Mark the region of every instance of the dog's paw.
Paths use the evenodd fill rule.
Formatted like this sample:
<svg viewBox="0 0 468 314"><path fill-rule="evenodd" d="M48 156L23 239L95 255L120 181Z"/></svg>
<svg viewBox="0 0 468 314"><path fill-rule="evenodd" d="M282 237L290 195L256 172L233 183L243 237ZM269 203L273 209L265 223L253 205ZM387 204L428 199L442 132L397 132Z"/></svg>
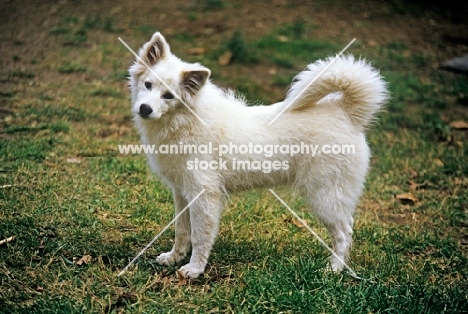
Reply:
<svg viewBox="0 0 468 314"><path fill-rule="evenodd" d="M183 276L185 278L190 279L194 279L204 272L204 268L193 264L191 263L190 263L183 266L178 270L178 274Z"/></svg>
<svg viewBox="0 0 468 314"><path fill-rule="evenodd" d="M334 256L332 256L331 261L331 270L336 273L343 271L344 267L343 259L339 259Z"/></svg>
<svg viewBox="0 0 468 314"><path fill-rule="evenodd" d="M172 252L166 252L168 253L163 253L159 255L156 259L156 263L157 263L160 265L170 266L175 264L180 261L181 257L178 256Z"/></svg>

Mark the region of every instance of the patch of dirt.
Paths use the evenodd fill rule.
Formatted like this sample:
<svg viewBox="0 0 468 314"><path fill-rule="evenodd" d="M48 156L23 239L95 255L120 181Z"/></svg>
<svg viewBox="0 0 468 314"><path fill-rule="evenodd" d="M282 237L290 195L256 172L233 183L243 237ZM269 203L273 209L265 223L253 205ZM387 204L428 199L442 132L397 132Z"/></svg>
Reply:
<svg viewBox="0 0 468 314"><path fill-rule="evenodd" d="M411 50L436 52L441 60L468 52L468 25L464 23L456 24L433 13L428 13L418 17L407 14L397 14L389 4L379 1L368 1L356 4L326 4L321 1L294 1L276 0L271 2L265 1L218 1L225 4L225 8L217 10L203 10L202 4L208 1L132 1L65 1L39 1L13 0L5 2L0 9L0 18L2 22L0 26L1 64L4 71L26 63L40 56L47 60L45 53L57 45L66 45L59 37L50 33L51 29L60 25L67 16L104 16L115 21L119 30L115 37L133 34L133 26L147 25L153 31L159 30L168 37L176 33L189 33L197 39L197 46L217 46L238 28L248 37L260 37L279 25L300 20L317 27L316 37L327 40L340 38L346 42L355 37L369 47L380 44L398 41L405 43ZM99 45L99 43L82 43L81 45Z"/></svg>

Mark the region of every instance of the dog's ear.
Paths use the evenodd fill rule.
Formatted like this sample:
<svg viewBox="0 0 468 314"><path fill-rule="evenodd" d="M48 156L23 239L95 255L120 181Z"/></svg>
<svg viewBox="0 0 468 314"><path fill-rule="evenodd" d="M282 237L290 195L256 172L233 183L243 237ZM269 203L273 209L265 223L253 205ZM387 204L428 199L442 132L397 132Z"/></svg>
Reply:
<svg viewBox="0 0 468 314"><path fill-rule="evenodd" d="M202 67L202 68L194 70L182 72L182 84L185 89L191 94L193 95L199 91L201 87L205 84L211 73L209 69L205 68Z"/></svg>
<svg viewBox="0 0 468 314"><path fill-rule="evenodd" d="M149 65L151 66L155 64L160 60L163 59L170 54L170 48L167 42L163 36L157 31L152 37L150 41L144 45L142 49L139 52L139 57Z"/></svg>

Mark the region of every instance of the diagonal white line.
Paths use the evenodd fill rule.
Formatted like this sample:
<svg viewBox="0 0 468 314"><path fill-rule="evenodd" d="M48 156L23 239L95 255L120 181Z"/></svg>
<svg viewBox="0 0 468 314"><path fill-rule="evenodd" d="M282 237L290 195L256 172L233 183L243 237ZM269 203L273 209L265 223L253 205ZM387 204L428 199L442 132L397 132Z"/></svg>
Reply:
<svg viewBox="0 0 468 314"><path fill-rule="evenodd" d="M312 235L314 235L321 244L337 258L338 258L349 271L351 275L352 276L357 279L361 279L351 268L341 257L337 255L335 251L327 245L323 239L302 219L299 216L299 215L292 210L283 199L282 199L271 189L268 190L295 216L296 220L297 219L305 226Z"/></svg>
<svg viewBox="0 0 468 314"><path fill-rule="evenodd" d="M135 257L117 276L118 277L119 277L125 273L128 269L141 255L145 253L156 240L174 223L189 207L192 204L207 190L203 189L198 195L194 197L194 199L190 202L188 204L179 214L175 216L173 220L172 220L154 237L152 241L145 246Z"/></svg>
<svg viewBox="0 0 468 314"><path fill-rule="evenodd" d="M315 78L310 81L305 88L290 101L275 117L273 120L268 123L268 125L270 125L274 123L279 117L280 116L310 87L311 83L312 84L332 65L351 45L356 39L357 38L353 38L350 43L337 54L334 59L333 59L317 74Z"/></svg>
<svg viewBox="0 0 468 314"><path fill-rule="evenodd" d="M162 83L178 100L182 102L182 103L203 125L207 126L207 125L196 113L189 105L171 88L160 76L156 74L152 68L140 57L132 49L128 46L124 40L119 37L117 38L138 60L140 62Z"/></svg>

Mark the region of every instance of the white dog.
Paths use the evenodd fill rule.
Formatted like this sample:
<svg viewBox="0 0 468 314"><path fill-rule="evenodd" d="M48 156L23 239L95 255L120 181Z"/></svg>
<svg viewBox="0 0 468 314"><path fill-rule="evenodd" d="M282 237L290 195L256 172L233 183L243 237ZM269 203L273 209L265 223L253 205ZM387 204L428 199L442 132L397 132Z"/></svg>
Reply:
<svg viewBox="0 0 468 314"><path fill-rule="evenodd" d="M192 246L192 255L189 263L181 267L180 273L189 278L195 278L204 272L218 230L224 195L228 192L256 187L272 187L276 185L294 185L305 197L315 213L329 231L337 257L332 254L331 265L334 271L341 271L348 256L352 240L353 214L362 191L368 169L370 154L364 133L365 128L372 120L374 115L388 98L386 85L377 71L364 61L349 56L338 58L313 84L309 84L332 59L312 63L295 78L284 101L268 106L246 106L246 102L232 91L219 88L209 80L210 70L199 64L186 63L173 55L164 37L158 32L139 50L139 58L129 69L134 121L144 144L159 147L170 145L177 146L184 144L229 148L251 145L257 147L296 147L312 144L322 147L334 145L353 145L355 152L348 154L321 154L277 152L271 155L236 150L225 152L222 157L225 164L218 164L219 154L207 151L175 154L148 154L149 166L172 188L176 214L180 213L201 191L205 190L176 221L174 246L171 251L158 256L156 261L163 265L172 265L181 261ZM203 161L210 167L195 169L193 160ZM244 163L244 167L234 167L241 159ZM270 168L258 168L266 165ZM268 124L276 117L274 123Z"/></svg>

